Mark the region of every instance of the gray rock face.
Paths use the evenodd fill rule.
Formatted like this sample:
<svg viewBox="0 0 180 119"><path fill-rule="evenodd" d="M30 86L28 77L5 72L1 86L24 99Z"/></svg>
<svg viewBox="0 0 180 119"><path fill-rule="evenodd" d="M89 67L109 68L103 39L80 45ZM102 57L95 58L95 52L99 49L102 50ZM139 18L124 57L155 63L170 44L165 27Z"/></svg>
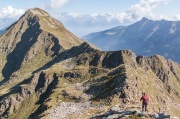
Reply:
<svg viewBox="0 0 180 119"><path fill-rule="evenodd" d="M138 110L133 109L125 110L121 109L119 106L115 106L111 108L110 107L109 111L106 112L106 113L99 115L94 116L90 119L113 119L126 118L130 117L135 118L146 118L161 119L169 119L172 117L169 115L167 115L163 113L156 113L158 114L154 113L143 113Z"/></svg>
<svg viewBox="0 0 180 119"><path fill-rule="evenodd" d="M90 102L82 103L77 103L67 102L63 102L61 103L57 106L55 108L51 109L50 115L50 119L63 119L67 116L74 113L79 113L77 114L82 115L83 112L81 111L84 110L91 108ZM79 119L81 118L80 116Z"/></svg>

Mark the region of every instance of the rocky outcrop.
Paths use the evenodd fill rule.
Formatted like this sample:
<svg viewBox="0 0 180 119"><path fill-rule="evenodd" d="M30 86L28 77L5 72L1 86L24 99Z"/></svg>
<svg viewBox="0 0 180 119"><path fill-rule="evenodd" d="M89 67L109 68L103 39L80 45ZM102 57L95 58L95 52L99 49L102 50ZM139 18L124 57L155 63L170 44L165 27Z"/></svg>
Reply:
<svg viewBox="0 0 180 119"><path fill-rule="evenodd" d="M28 78L27 83L29 84L20 85L20 84L15 86L15 87L12 88L12 92L6 94L1 96L0 107L1 107L0 110L0 117L3 118L4 116L4 118L8 117L14 113L18 110L19 110L21 106L23 101L27 99L30 99L30 97L34 92L34 88L37 82L38 81L33 81L37 78L38 74L34 75L30 80L31 80L30 83Z"/></svg>
<svg viewBox="0 0 180 119"><path fill-rule="evenodd" d="M15 119L16 115L15 113L22 109L22 104L26 102L27 101L33 105L30 106L32 106L36 103L42 104L44 101L55 87L57 83L57 78L56 74L55 74L48 76L43 72L40 73L37 73L32 76L26 83L26 81L21 84L17 85L13 89L14 94L12 94L10 93L3 96L1 96L0 109L0 117L12 117L10 116L14 113L15 117L14 117ZM38 101L36 102L33 101ZM26 104L25 107L27 106Z"/></svg>
<svg viewBox="0 0 180 119"><path fill-rule="evenodd" d="M165 85L167 90L168 90L169 93L173 93L178 96L180 95L178 90L180 89L176 88L180 86L179 80L178 76L179 78L179 73L177 73L179 70L179 65L175 63L170 60L165 60L162 56L156 55L152 57L143 57L141 56L137 57L137 60L138 64L147 69L147 70L150 69L155 73L158 78L162 80L162 81ZM172 67L176 67L176 74L173 69L175 69ZM173 87L177 87L173 89L170 88Z"/></svg>
<svg viewBox="0 0 180 119"><path fill-rule="evenodd" d="M145 118L160 119L171 119L171 115L166 114L162 113L158 112L160 113L154 114L156 113L152 113L144 112L145 113L138 111L140 110L135 109L131 108L133 109L122 109L121 106L123 105L117 105L115 106L114 106L109 109L108 110L108 111L103 114L99 114L92 117L89 119L98 119L102 118L109 119L118 119L133 118ZM123 107L125 107L124 105Z"/></svg>
<svg viewBox="0 0 180 119"><path fill-rule="evenodd" d="M74 114L72 113L77 113L82 116L83 116L83 112L80 111L84 110L88 110L90 108L94 108L96 107L92 107L90 103L91 102L81 103L77 103L67 102L63 102L61 103L56 107L52 109L51 108L50 117L49 115L50 119L60 119L60 118L62 119L68 116L69 115ZM61 115L61 117L58 116Z"/></svg>

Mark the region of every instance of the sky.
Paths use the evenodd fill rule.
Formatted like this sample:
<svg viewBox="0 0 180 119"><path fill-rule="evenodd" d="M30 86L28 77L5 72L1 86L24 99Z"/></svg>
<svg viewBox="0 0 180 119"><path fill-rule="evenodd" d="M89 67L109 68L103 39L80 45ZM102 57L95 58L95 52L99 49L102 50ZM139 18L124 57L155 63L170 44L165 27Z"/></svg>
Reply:
<svg viewBox="0 0 180 119"><path fill-rule="evenodd" d="M66 28L77 36L81 37L88 34L88 33L100 31L104 30L118 26L125 26L131 24L140 20L144 17L153 20L159 20L163 19L171 21L176 21L180 20L180 0L28 0L30 1L24 0L0 0L0 30L8 26L12 23L16 21L24 12L30 8L34 8L37 7L42 9L48 12L52 16L59 20L59 21L63 23Z"/></svg>

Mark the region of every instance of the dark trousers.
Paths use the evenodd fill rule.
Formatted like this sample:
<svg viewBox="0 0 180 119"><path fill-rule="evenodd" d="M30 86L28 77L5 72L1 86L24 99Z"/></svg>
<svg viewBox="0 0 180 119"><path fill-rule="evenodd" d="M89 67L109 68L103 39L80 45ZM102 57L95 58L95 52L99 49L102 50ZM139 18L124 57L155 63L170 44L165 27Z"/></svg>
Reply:
<svg viewBox="0 0 180 119"><path fill-rule="evenodd" d="M145 112L143 111L147 112L147 105L149 104L145 103L142 103L142 112Z"/></svg>

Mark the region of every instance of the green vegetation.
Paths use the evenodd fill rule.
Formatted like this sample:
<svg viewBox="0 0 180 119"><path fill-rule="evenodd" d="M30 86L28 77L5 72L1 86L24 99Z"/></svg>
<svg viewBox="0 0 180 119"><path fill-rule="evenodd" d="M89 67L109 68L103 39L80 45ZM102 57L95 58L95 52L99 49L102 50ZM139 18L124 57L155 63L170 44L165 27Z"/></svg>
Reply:
<svg viewBox="0 0 180 119"><path fill-rule="evenodd" d="M40 105L36 104L35 106L35 104L38 100L38 96L37 98L36 94L33 94L29 95L29 97L26 97L26 98L21 104L16 106L16 110L14 112L12 109L12 113L13 112L9 118L12 119L25 119L31 115Z"/></svg>
<svg viewBox="0 0 180 119"><path fill-rule="evenodd" d="M140 117L137 115L132 115L132 116L125 118L128 119L142 119L146 118L147 119L147 117ZM149 117L149 119L150 119L150 118Z"/></svg>
<svg viewBox="0 0 180 119"><path fill-rule="evenodd" d="M1 42L0 45L4 46L8 43L11 47L0 55L0 82L4 79L2 71L7 61L6 60L8 53L13 58L20 59L21 62L16 61L15 63L10 63L7 70L12 68L10 67L16 67L15 70L12 70L5 83L0 86L1 106L3 107L0 112L6 114L3 112L9 112L6 116L11 119L21 119L36 115L48 115L48 111L62 102L87 102L92 101L91 105L99 107L109 107L118 104L130 104L129 109L140 109L141 102L139 100L143 92L146 92L151 99L151 101L148 107L149 111L154 112L158 111L159 108L164 109L161 111L167 111L171 110L170 113L177 115L180 110L175 104L180 102L178 91L180 90L180 85L178 81L180 78L179 71L180 73L180 65L172 62L168 62L163 58L159 56L137 58L134 53L128 50L106 52L95 50L86 44L70 49L73 45L77 46L83 42L67 30L66 30L62 24L49 16L47 14L43 15L43 11L39 11L41 9L34 9L42 13L35 17L38 13L30 11L12 27L11 31L6 32L6 38L5 35L0 37ZM37 33L37 38L31 45L32 36L27 35L25 39L21 39L22 35L28 29L32 26L31 21L38 24L34 29L38 29L39 30L34 32ZM23 53L18 50L14 53L13 51L20 39L24 44L20 45L28 44L25 52L21 55L16 55L19 53ZM90 111L90 115L98 113L99 109L95 107ZM133 115L127 119L136 119L141 118L136 115ZM60 53L64 50L66 57ZM137 106L132 106L131 104L135 104ZM13 62L13 60L9 60L9 62ZM17 62L20 64L17 66Z"/></svg>

